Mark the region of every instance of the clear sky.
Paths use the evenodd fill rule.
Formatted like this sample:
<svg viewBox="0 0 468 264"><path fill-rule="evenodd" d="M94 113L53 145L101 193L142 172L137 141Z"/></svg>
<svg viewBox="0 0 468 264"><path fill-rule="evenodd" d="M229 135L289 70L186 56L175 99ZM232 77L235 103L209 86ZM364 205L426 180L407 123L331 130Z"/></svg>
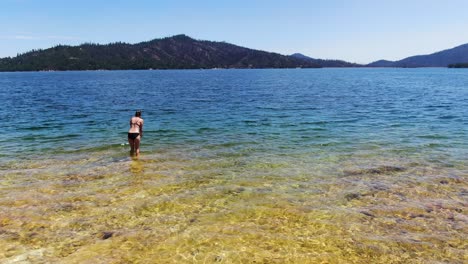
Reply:
<svg viewBox="0 0 468 264"><path fill-rule="evenodd" d="M0 0L0 57L12 56L33 49L50 47L59 44L77 45L85 42L104 43L119 41L133 43L180 34L185 34L197 39L224 41L246 47L285 54L299 52L314 58L333 59L343 59L351 62L366 63L380 59L397 60L413 55L427 54L457 46L468 42L468 0L285 0L126 0Z"/></svg>

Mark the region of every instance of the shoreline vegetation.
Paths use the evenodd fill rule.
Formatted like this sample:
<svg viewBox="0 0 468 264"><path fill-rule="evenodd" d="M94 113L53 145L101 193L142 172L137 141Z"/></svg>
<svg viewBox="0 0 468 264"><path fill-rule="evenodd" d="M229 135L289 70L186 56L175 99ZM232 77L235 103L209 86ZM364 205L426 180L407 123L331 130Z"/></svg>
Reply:
<svg viewBox="0 0 468 264"><path fill-rule="evenodd" d="M454 63L456 64L452 64L448 65L448 68L468 68L468 63Z"/></svg>
<svg viewBox="0 0 468 264"><path fill-rule="evenodd" d="M247 48L228 43L203 40L197 40L183 34L134 44L119 42L107 44L86 43L78 46L58 45L53 48L32 50L14 57L0 58L0 72L35 71L76 71L99 70L153 70L176 69L277 69L293 68L354 68L358 67L381 68L408 68L433 67L466 68L468 63L458 63L462 61L468 61L468 44L427 55L412 56L398 61L379 60L368 64L360 64L348 62L342 60L316 59L297 53L286 55Z"/></svg>

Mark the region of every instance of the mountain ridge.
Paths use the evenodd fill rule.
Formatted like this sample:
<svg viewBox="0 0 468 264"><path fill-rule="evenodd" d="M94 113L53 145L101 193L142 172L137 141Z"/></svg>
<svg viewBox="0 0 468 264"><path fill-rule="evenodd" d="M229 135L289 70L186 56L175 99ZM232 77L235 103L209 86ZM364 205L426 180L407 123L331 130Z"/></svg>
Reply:
<svg viewBox="0 0 468 264"><path fill-rule="evenodd" d="M365 65L338 60L315 59L299 53L288 55L247 48L224 42L203 40L197 40L183 34L169 37L149 40L133 44L118 42L103 44L85 43L77 46L61 45L45 49L34 50L12 57L0 58L0 71L39 71L90 70L125 70L148 69L198 69L221 68L310 68L333 67L452 67L465 67L468 63L468 43L426 55L411 56L397 61L379 60Z"/></svg>
<svg viewBox="0 0 468 264"><path fill-rule="evenodd" d="M76 46L59 45L54 47L42 50L33 50L12 58L6 58L0 59L0 71L24 71L73 70L98 70L102 69L109 70L164 69L189 69L230 68L320 68L321 66L314 62L280 54L247 48L224 42L218 42L203 40L196 40L183 34L132 44L120 42L105 44L95 44L87 43Z"/></svg>
<svg viewBox="0 0 468 264"><path fill-rule="evenodd" d="M450 49L447 49L429 54L425 55L417 55L408 57L397 61L393 61L381 60L370 63L365 66L370 67L400 67L404 68L423 67L447 67L450 65L468 63L468 42L467 44L463 44Z"/></svg>

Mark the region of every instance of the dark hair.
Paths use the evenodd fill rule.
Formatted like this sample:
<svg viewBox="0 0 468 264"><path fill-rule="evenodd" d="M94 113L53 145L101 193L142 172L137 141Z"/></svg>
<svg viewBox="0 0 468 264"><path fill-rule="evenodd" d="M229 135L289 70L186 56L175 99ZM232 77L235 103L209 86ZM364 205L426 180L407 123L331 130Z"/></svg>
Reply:
<svg viewBox="0 0 468 264"><path fill-rule="evenodd" d="M141 115L142 110L141 112L141 110L137 110L135 113L136 118L137 117L140 117Z"/></svg>

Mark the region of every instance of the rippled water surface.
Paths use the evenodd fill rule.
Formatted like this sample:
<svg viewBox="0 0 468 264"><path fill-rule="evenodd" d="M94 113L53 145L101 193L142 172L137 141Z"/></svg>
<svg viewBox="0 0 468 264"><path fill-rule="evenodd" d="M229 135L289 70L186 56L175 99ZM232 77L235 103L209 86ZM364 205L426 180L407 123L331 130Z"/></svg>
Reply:
<svg viewBox="0 0 468 264"><path fill-rule="evenodd" d="M463 263L467 262L468 200L468 71L452 69L296 69L290 70L112 71L28 73L0 73L0 125L3 129L0 139L0 262L121 263L405 263ZM136 109L142 109L145 123L141 157L131 158L126 140L129 119Z"/></svg>

